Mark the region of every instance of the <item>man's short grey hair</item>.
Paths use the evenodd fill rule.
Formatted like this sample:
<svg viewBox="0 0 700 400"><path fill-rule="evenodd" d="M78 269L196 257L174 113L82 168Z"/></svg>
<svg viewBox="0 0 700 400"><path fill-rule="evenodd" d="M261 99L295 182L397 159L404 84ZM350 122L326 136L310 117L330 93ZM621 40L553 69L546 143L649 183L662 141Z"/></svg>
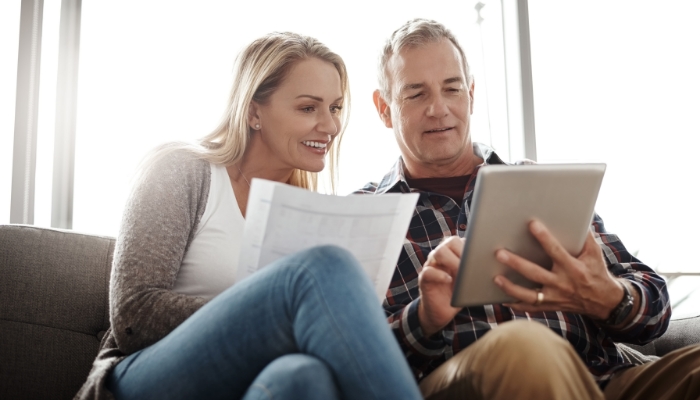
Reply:
<svg viewBox="0 0 700 400"><path fill-rule="evenodd" d="M390 101L391 92L390 81L387 69L387 65L393 54L400 52L404 47L414 47L430 43L434 43L443 39L447 39L452 42L459 52L461 56L465 77L467 80L467 84L471 84L472 78L467 60L464 51L451 31L442 24L432 20L418 18L407 22L395 31L387 41L380 56L379 69L378 73L380 93L386 101Z"/></svg>

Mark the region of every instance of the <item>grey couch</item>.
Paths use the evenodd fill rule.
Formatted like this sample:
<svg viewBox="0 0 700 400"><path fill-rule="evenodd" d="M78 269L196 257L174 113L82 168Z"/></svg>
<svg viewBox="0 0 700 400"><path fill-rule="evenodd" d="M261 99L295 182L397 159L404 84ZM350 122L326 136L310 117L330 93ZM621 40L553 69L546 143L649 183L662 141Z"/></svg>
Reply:
<svg viewBox="0 0 700 400"><path fill-rule="evenodd" d="M108 309L108 285L115 239L66 231L22 225L0 225L0 399L71 399L86 378L102 337L109 326ZM700 342L700 317L673 321L667 333L661 338L639 349L646 354L663 355L678 347Z"/></svg>

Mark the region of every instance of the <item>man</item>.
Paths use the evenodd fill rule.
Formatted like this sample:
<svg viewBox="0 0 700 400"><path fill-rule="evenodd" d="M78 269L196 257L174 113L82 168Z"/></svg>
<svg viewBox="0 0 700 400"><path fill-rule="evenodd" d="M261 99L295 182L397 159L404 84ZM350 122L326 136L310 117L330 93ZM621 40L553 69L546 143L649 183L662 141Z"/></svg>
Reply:
<svg viewBox="0 0 700 400"><path fill-rule="evenodd" d="M616 236L606 233L602 220L596 216L581 255L571 257L543 225L535 221L528 227L554 261L551 272L502 249L496 255L498 260L541 285L541 290L525 289L498 275L494 281L505 292L519 301L512 304L497 304L459 309L450 305L477 172L482 165L503 163L493 150L470 141L470 119L474 102L474 85L464 53L452 34L442 24L426 20L413 20L398 29L387 42L380 63L380 89L374 93L374 102L383 124L394 131L402 157L379 184L368 184L361 193L418 192L420 196L385 304L388 319L421 386L424 395L430 399L483 398L562 398L661 398L700 393L700 346L682 349L656 361L637 366L625 360L614 342L646 343L661 335L668 326L671 310L664 280L627 252Z"/></svg>

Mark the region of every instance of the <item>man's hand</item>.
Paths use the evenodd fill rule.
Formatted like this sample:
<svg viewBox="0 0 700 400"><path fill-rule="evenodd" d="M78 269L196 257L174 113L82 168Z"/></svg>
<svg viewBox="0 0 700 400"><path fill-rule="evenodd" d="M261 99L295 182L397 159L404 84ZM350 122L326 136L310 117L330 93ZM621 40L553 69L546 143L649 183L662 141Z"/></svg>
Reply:
<svg viewBox="0 0 700 400"><path fill-rule="evenodd" d="M418 316L424 336L428 337L439 331L452 320L461 308L455 308L450 305L455 281L464 244L464 239L454 236L445 240L431 251L419 275L419 286L421 301L418 310Z"/></svg>
<svg viewBox="0 0 700 400"><path fill-rule="evenodd" d="M503 249L497 251L495 258L530 280L541 284L542 302L538 304L538 291L515 285L503 276L497 276L493 281L507 294L519 302L507 305L515 310L528 312L547 311L565 311L589 316L595 319L605 320L624 296L622 284L608 271L600 248L592 232L588 233L582 252L576 257L569 254L543 224L534 220L529 226L530 230L553 261L553 267L550 271Z"/></svg>

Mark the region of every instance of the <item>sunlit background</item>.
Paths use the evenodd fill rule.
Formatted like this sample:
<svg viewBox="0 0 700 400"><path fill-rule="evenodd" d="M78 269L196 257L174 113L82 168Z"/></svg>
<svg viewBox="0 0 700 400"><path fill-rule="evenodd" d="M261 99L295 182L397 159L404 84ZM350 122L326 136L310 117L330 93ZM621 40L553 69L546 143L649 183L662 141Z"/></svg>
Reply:
<svg viewBox="0 0 700 400"><path fill-rule="evenodd" d="M518 158L518 152L508 148L507 104L504 65L502 2L486 0L478 18L475 1L390 1L366 3L207 0L203 1L128 0L108 2L84 0L82 4L73 226L75 231L116 236L121 212L137 164L151 147L170 140L195 140L213 129L224 111L235 56L250 40L272 31L293 31L317 37L345 59L350 74L352 98L351 117L341 154L339 194L348 194L368 181L378 181L399 156L392 132L381 125L370 98L376 86L376 62L383 42L397 26L414 17L434 18L451 28L465 48L477 83L472 130L473 139L493 145L505 158ZM538 162L603 161L609 166L596 208L610 231L617 232L629 249L661 273L700 273L700 263L691 252L699 238L700 213L695 194L697 164L694 159L700 145L700 74L698 51L700 4L691 0L651 1L578 1L533 0L529 2L537 155ZM34 224L51 226L51 195L60 1L44 1ZM20 1L0 1L0 223L9 223ZM675 317L697 313L699 277L686 276L671 282Z"/></svg>

